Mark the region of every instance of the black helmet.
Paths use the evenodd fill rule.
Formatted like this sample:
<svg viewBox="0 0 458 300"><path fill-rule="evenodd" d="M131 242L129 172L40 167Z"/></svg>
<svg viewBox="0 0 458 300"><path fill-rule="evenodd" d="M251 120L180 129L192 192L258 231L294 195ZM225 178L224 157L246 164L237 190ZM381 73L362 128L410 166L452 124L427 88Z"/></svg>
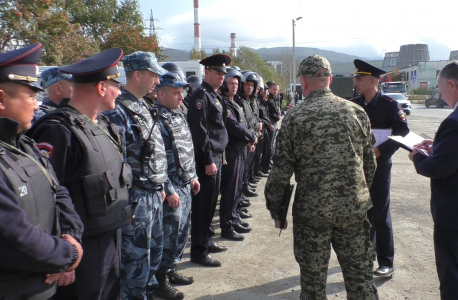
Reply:
<svg viewBox="0 0 458 300"><path fill-rule="evenodd" d="M242 70L241 73L244 74L248 72L252 72L249 70Z"/></svg>
<svg viewBox="0 0 458 300"><path fill-rule="evenodd" d="M183 72L180 67L176 64L172 62L166 62L168 63L164 63L161 67L170 72L177 74L180 78L181 81L186 81L186 78Z"/></svg>
<svg viewBox="0 0 458 300"><path fill-rule="evenodd" d="M254 72L247 70L244 74L242 70L242 73L245 79L245 82L249 82L247 81L253 82L254 86L253 89L253 93L249 96L255 96L256 94L256 90L258 83L258 76ZM244 92L243 90L239 90L241 91L239 92L243 94Z"/></svg>
<svg viewBox="0 0 458 300"><path fill-rule="evenodd" d="M196 75L192 75L187 78L186 82L190 84L190 86L192 89L193 90L197 89L202 83L202 79L198 76Z"/></svg>
<svg viewBox="0 0 458 300"><path fill-rule="evenodd" d="M258 79L257 83L257 87L261 87L259 88L264 89L264 82L262 77L257 73L254 73L257 75Z"/></svg>
<svg viewBox="0 0 458 300"><path fill-rule="evenodd" d="M226 87L226 82L230 80L228 79L234 78L234 77L238 79L238 90L240 90L242 81L243 82L245 82L245 77L236 69L231 67L227 67L229 68L226 68L226 72L223 84L220 89L222 91L221 92L225 93L228 92L227 85Z"/></svg>

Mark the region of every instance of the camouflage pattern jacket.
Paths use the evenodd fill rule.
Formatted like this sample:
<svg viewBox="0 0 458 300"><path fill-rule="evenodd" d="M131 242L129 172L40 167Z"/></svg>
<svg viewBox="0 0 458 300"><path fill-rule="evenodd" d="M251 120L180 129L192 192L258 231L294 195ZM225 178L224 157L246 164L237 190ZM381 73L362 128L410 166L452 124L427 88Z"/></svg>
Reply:
<svg viewBox="0 0 458 300"><path fill-rule="evenodd" d="M345 220L359 216L363 217L371 206L369 190L376 167L375 155L372 148L375 141L370 128L370 121L362 108L346 100L336 96L327 88L322 88L314 91L306 98L303 104L290 110L283 119L280 133L277 139L277 149L274 158L274 164L266 184L265 195L267 208L271 213L272 218L279 220L282 212L284 191L294 172L297 186L293 208L293 217L295 222L321 221L345 224Z"/></svg>
<svg viewBox="0 0 458 300"><path fill-rule="evenodd" d="M181 113L175 110L171 111L161 104L156 101L154 108L158 109L158 112L160 117L158 123L159 129L163 138L166 151L168 167L168 174L169 180L165 184L165 190L166 196L169 196L176 192L174 187L180 188L188 184L193 178L197 178L195 164L194 149L190 129L185 116Z"/></svg>
<svg viewBox="0 0 458 300"><path fill-rule="evenodd" d="M110 121L116 125L123 141L123 148L125 155L124 160L131 166L133 177L133 189L140 189L153 190L161 188L163 183L168 180L167 173L167 161L162 137L158 126L155 125L150 137L149 137L154 121L148 108L143 99L139 100L125 89L121 96L116 99L116 105L114 110L103 113L109 117ZM146 164L142 162L142 156L143 146L154 142L154 150L147 160ZM131 103L128 109L120 102L130 100Z"/></svg>

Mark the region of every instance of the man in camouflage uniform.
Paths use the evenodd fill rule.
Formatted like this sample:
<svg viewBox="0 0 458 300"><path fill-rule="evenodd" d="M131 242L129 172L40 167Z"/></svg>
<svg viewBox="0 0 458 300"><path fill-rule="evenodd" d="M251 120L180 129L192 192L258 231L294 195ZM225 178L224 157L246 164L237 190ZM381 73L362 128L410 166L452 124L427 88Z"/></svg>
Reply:
<svg viewBox="0 0 458 300"><path fill-rule="evenodd" d="M184 284L192 284L195 279L180 274L175 271L175 263L180 260L187 242L190 223L190 214L192 202L191 191L195 194L199 192L200 186L196 173L195 166L194 149L190 130L185 115L177 111L183 99L183 88L189 86L177 74L170 72L160 77L160 85L156 86L157 98L154 108L158 110L159 118L158 125L163 138L167 156L169 181L166 182L165 187L166 198L163 204L163 218L164 242L162 259L156 275L160 285L154 290L154 294L165 299L184 299L184 294L172 287L169 283Z"/></svg>
<svg viewBox="0 0 458 300"><path fill-rule="evenodd" d="M303 104L292 109L285 115L277 142L277 151L274 157L274 165L266 184L265 193L267 207L275 221L276 228L280 228L280 218L284 203L284 192L294 172L297 183L297 187L293 210L294 253L301 270L301 299L326 299L326 286L327 270L331 249L331 243L341 265L347 293L347 299L361 300L378 299L378 294L373 282L372 246L370 240L370 224L367 218L367 211L372 205L370 199L369 190L375 170L375 158L372 147L374 141L370 127L370 121L362 108L334 95L329 88L332 78L329 62L323 57L313 55L302 61L299 70L302 88L306 97Z"/></svg>
<svg viewBox="0 0 458 300"><path fill-rule="evenodd" d="M154 52L135 52L123 57L122 61L126 74L126 85L121 95L116 100L116 109L105 113L112 122L116 124L123 139L125 150L125 161L132 167L133 183L130 193L130 201L134 208L135 217L132 223L122 228L121 267L121 281L122 295L124 299L145 299L148 282L153 286L157 285L155 274L161 260L163 239L162 220L162 202L165 196L163 189L163 184L167 179L167 160L163 140L155 119L147 108L142 97L150 92L153 86L159 83L159 76L167 72L158 65Z"/></svg>
<svg viewBox="0 0 458 300"><path fill-rule="evenodd" d="M41 85L47 92L48 96L44 98L41 105L39 106L39 110L35 112L32 122L33 124L47 113L57 108L63 99L67 103L72 94L73 86L73 79L72 75L59 72L59 67L55 67L46 70L41 73L42 80Z"/></svg>

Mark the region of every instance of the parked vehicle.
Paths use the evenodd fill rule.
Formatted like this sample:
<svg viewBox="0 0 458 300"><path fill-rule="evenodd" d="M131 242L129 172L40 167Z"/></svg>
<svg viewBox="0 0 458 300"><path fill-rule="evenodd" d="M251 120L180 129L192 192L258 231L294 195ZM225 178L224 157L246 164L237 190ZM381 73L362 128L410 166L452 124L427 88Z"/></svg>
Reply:
<svg viewBox="0 0 458 300"><path fill-rule="evenodd" d="M399 93L385 93L384 95L389 97L395 100L399 103L406 114L406 115L410 115L411 111L411 104L410 102L403 94Z"/></svg>
<svg viewBox="0 0 458 300"><path fill-rule="evenodd" d="M438 108L443 108L446 104L447 106L446 102L442 99L442 94L439 89L435 89L425 100L425 105L426 107L430 107L432 105L436 106Z"/></svg>

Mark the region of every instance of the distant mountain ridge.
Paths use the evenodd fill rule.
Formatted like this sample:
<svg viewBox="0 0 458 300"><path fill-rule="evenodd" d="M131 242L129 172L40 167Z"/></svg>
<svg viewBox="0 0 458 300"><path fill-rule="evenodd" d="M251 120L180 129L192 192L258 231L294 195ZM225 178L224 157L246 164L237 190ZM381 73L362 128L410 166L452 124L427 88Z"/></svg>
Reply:
<svg viewBox="0 0 458 300"><path fill-rule="evenodd" d="M353 73L355 70L353 63L354 59L361 59L369 62L380 69L383 64L383 60L372 60L364 58L358 56L350 55L333 51L307 47L296 47L296 67L305 58L311 55L316 54L327 58L331 65L332 70L335 75L339 74L346 75ZM281 61L283 62L283 68L289 67L292 54L292 47L275 47L271 48L251 49L258 53L264 60ZM166 48L160 53L169 57L165 61L178 61L189 60L190 52L191 51Z"/></svg>

